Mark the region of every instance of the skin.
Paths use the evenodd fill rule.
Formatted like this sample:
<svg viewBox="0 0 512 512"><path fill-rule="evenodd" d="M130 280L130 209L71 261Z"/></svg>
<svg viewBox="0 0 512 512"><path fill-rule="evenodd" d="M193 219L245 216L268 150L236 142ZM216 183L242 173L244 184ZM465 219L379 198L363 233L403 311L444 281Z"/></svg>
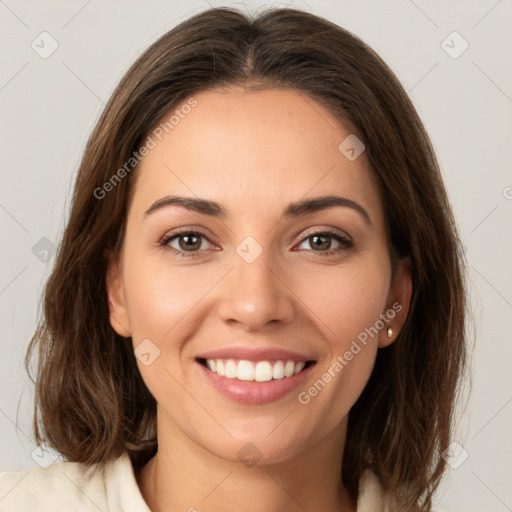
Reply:
<svg viewBox="0 0 512 512"><path fill-rule="evenodd" d="M384 215L378 185L365 154L350 162L337 147L352 132L311 97L288 88L249 92L236 86L196 94L197 105L150 151L139 167L132 201L129 207L125 239L118 258L111 261L107 277L111 325L121 336L132 337L135 348L148 337L161 353L148 367L137 361L142 377L158 403L157 420L159 451L136 475L143 495L151 510L247 511L314 510L319 512L355 510L340 479L348 413L369 379L378 348L393 342L405 320L412 287L407 261L401 261L392 275ZM260 405L239 404L221 395L200 374L195 361L196 354L233 345L276 347L313 355L317 362L303 385L278 401ZM346 352L357 335L374 324L396 301L404 307L306 406L298 402L297 394L307 389ZM281 218L285 207L291 202L335 193L359 203L368 213L371 223L351 207L333 207L295 218ZM174 205L144 215L154 202L170 194L204 198L220 203L228 214L221 220ZM178 228L190 228L205 233L193 259L174 254L173 249L187 248L182 238L176 238L163 248L158 242ZM309 236L330 226L350 238L354 246L346 248L330 237L332 254L325 256ZM248 235L254 238L264 251L249 264L235 250ZM236 454L249 441L262 453L256 466L246 467ZM393 337L386 336L387 325L393 326Z"/></svg>

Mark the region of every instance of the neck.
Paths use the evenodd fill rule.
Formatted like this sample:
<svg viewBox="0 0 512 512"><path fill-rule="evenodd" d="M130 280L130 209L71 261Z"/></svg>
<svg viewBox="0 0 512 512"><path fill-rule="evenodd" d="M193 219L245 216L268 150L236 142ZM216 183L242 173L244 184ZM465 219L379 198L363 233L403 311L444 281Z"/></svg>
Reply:
<svg viewBox="0 0 512 512"><path fill-rule="evenodd" d="M166 510L181 510L191 512L227 512L243 510L250 512L265 510L269 512L314 510L318 512L354 512L355 508L341 482L342 455L346 432L346 419L317 444L285 461L265 464L263 460L252 466L218 457L196 443L174 425L162 425L162 420L157 423L159 445L157 454L137 472L136 476L144 499L153 512L162 512Z"/></svg>

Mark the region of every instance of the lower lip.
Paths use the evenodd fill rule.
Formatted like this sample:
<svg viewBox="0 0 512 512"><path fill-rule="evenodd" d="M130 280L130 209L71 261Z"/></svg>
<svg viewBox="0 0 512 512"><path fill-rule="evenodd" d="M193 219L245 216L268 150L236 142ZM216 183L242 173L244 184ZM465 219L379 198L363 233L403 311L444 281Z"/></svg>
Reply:
<svg viewBox="0 0 512 512"><path fill-rule="evenodd" d="M269 403L281 399L301 384L315 364L314 363L299 373L295 375L265 382L245 381L225 377L211 371L197 361L195 362L200 368L213 387L222 394L232 400L243 404L254 405Z"/></svg>

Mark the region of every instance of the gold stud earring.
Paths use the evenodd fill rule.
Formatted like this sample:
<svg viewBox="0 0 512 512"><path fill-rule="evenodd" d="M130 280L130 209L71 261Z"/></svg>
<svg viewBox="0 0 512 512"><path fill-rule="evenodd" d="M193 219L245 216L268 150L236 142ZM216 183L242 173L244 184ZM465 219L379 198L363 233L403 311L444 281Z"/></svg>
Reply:
<svg viewBox="0 0 512 512"><path fill-rule="evenodd" d="M388 338L391 338L393 334L393 330L391 326L387 328L387 334Z"/></svg>

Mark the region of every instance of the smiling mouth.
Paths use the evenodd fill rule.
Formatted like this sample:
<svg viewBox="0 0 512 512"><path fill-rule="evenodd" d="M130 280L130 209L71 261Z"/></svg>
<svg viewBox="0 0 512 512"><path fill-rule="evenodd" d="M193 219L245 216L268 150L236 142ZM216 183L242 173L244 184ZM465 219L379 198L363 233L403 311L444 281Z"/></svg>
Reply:
<svg viewBox="0 0 512 512"><path fill-rule="evenodd" d="M314 360L302 361L281 360L269 361L267 360L257 361L226 359L214 359L196 358L197 362L212 372L220 376L240 381L267 382L274 380L279 380L291 377L300 373L316 363Z"/></svg>

